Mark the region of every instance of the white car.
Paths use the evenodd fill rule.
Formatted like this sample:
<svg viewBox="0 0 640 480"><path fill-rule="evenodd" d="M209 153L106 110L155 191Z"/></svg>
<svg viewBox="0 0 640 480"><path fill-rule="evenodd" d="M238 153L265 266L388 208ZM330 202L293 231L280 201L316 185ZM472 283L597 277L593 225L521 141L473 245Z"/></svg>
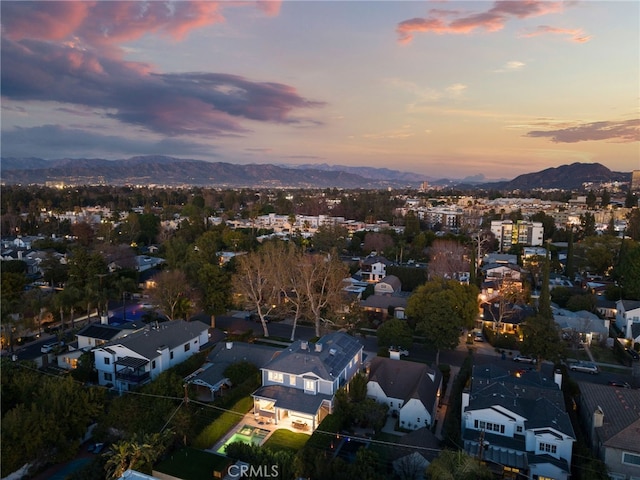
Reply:
<svg viewBox="0 0 640 480"><path fill-rule="evenodd" d="M583 372L584 373L595 374L599 373L598 367L594 362L590 362L578 361L580 362L573 363L568 366L571 371Z"/></svg>
<svg viewBox="0 0 640 480"><path fill-rule="evenodd" d="M515 362L524 363L535 364L537 363L537 359L529 356L519 354L519 355L514 356L513 359Z"/></svg>
<svg viewBox="0 0 640 480"><path fill-rule="evenodd" d="M57 346L58 348L59 342L53 342L55 343L50 343L42 345L41 348L41 353L52 353Z"/></svg>

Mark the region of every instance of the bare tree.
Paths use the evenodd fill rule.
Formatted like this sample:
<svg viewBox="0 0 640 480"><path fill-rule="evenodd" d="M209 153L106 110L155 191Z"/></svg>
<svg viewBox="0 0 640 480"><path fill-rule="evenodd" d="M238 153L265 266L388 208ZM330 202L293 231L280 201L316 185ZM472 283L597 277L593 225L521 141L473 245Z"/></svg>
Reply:
<svg viewBox="0 0 640 480"><path fill-rule="evenodd" d="M292 316L292 323L291 340L295 340L295 333L298 321L303 316L307 305L306 296L301 294L300 287L303 283L302 270L299 266L303 263L304 255L294 244L282 245L278 244L275 248L281 252L278 257L274 256L273 269L276 284L278 285L282 302L277 307L283 314Z"/></svg>
<svg viewBox="0 0 640 480"><path fill-rule="evenodd" d="M296 290L306 297L306 302L315 325L316 336L320 336L320 326L322 321L328 321L322 316L327 312L331 311L335 313L340 309L344 302L344 297L342 293L343 279L347 276L348 272L346 265L341 262L336 254L326 255L306 255L301 258L301 285Z"/></svg>
<svg viewBox="0 0 640 480"><path fill-rule="evenodd" d="M259 251L236 257L237 261L236 272L232 280L234 292L240 295L245 307L256 312L261 322L265 338L269 336L267 324L265 318L277 305L281 288L274 273L274 266L278 262L282 263L281 256L282 252L281 248L277 243L269 242Z"/></svg>
<svg viewBox="0 0 640 480"><path fill-rule="evenodd" d="M448 279L452 279L456 278L460 272L469 272L469 261L467 249L465 246L454 240L446 239L439 239L434 241L430 249L429 274L429 279L441 278Z"/></svg>
<svg viewBox="0 0 640 480"><path fill-rule="evenodd" d="M521 287L521 283L507 276L499 279L495 279L497 294L488 300L489 308L488 308L493 324L493 331L499 331L504 322L514 317L518 309L518 305L524 303L524 294Z"/></svg>
<svg viewBox="0 0 640 480"><path fill-rule="evenodd" d="M188 285L185 273L179 270L168 270L160 273L154 277L153 285L147 289L147 293L153 302L170 320L174 320L178 314L184 313L184 304L189 298L190 289Z"/></svg>

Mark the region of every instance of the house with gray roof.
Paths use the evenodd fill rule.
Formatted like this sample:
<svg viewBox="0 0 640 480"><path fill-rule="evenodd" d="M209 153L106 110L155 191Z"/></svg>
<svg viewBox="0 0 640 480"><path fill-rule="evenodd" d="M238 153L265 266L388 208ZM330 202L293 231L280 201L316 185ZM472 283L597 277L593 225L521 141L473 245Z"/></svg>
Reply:
<svg viewBox="0 0 640 480"><path fill-rule="evenodd" d="M640 444L638 440L640 433L640 390L614 387L607 385L599 385L591 383L579 382L580 394L578 401L581 420L586 427L589 444L593 452L606 464L610 478L617 480L635 479L640 478Z"/></svg>
<svg viewBox="0 0 640 480"><path fill-rule="evenodd" d="M363 346L355 337L343 332L332 332L319 339L315 344L298 340L278 354L261 368L262 378L262 386L253 393L255 414L276 423L287 422L302 429L314 430L324 417L332 412L334 395L340 387L345 386L361 368L363 355Z"/></svg>
<svg viewBox="0 0 640 480"><path fill-rule="evenodd" d="M98 371L99 385L112 385L119 390L128 390L133 387L146 383L156 378L162 372L180 363L199 351L208 341L208 326L199 321L186 322L181 319L157 324L149 324L142 330L106 343L93 350L95 359L95 366Z"/></svg>
<svg viewBox="0 0 640 480"><path fill-rule="evenodd" d="M576 437L569 417L565 409L563 394L561 390L562 376L547 365L543 365L540 371L535 370L509 369L493 365L476 365L473 369L470 388L463 392L462 405L462 436L465 451L474 456L480 455L495 473L508 476L521 475L533 480L539 478L565 480L570 476L572 450Z"/></svg>
<svg viewBox="0 0 640 480"><path fill-rule="evenodd" d="M360 273L362 280L371 283L376 283L383 279L386 275L386 267L394 264L391 261L382 256L371 254L362 260L360 264Z"/></svg>
<svg viewBox="0 0 640 480"><path fill-rule="evenodd" d="M433 424L442 387L442 375L438 369L429 368L426 364L382 357L374 357L367 369L368 375L367 396L389 406L389 413L398 417L400 427L406 429L413 430Z"/></svg>
<svg viewBox="0 0 640 480"><path fill-rule="evenodd" d="M189 383L195 386L199 394L206 393L211 400L225 388L232 386L230 379L223 374L230 365L241 362L247 362L261 368L276 356L282 350L272 346L239 342L219 342L207 357L207 362L200 368L185 379Z"/></svg>

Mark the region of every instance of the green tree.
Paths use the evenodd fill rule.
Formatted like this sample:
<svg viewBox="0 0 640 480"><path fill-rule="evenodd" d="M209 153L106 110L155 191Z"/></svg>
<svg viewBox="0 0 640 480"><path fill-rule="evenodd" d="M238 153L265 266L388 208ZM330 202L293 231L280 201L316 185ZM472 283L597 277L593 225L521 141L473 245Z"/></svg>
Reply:
<svg viewBox="0 0 640 480"><path fill-rule="evenodd" d="M541 289L538 304L538 314L545 318L553 318L551 306L550 285L549 287L550 277L550 256L548 250L543 265L543 275Z"/></svg>
<svg viewBox="0 0 640 480"><path fill-rule="evenodd" d="M462 451L443 450L429 465L426 470L427 478L431 480L489 480L493 479L493 475L487 466L480 463L477 459Z"/></svg>
<svg viewBox="0 0 640 480"><path fill-rule="evenodd" d="M352 402L362 402L366 398L367 390L367 384L368 380L366 375L362 373L357 373L350 382L349 387L349 396Z"/></svg>
<svg viewBox="0 0 640 480"><path fill-rule="evenodd" d="M569 279L573 279L575 274L574 257L574 246L573 229L571 226L569 233L568 247L567 254L565 270L565 274Z"/></svg>
<svg viewBox="0 0 640 480"><path fill-rule="evenodd" d="M408 300L406 313L416 322L416 330L427 338L437 350L436 359L436 364L439 364L439 354L441 349L454 348L458 343L461 329L473 327L474 321L478 314L477 296L478 292L476 287L471 285L463 285L454 280L433 280L418 288Z"/></svg>
<svg viewBox="0 0 640 480"><path fill-rule="evenodd" d="M378 347L398 346L407 349L411 347L413 343L413 333L405 320L394 318L386 321L376 330Z"/></svg>
<svg viewBox="0 0 640 480"><path fill-rule="evenodd" d="M614 274L622 287L625 299L640 300L640 244L637 244L633 247L629 248L623 252L621 260L614 270Z"/></svg>
<svg viewBox="0 0 640 480"><path fill-rule="evenodd" d="M348 242L348 232L345 227L337 225L331 225L325 226L323 225L318 228L312 238L312 244L319 252L330 252L335 249L338 252L345 250Z"/></svg>
<svg viewBox="0 0 640 480"><path fill-rule="evenodd" d="M547 360L556 362L560 359L564 352L563 344L560 339L560 331L552 317L546 317L539 314L528 318L522 327L523 331L523 340L521 350L524 354L533 356L538 359L538 369L540 369L542 361Z"/></svg>
<svg viewBox="0 0 640 480"><path fill-rule="evenodd" d="M601 204L600 204L602 208L605 208L610 204L611 200L611 195L608 190L604 188L601 194Z"/></svg>
<svg viewBox="0 0 640 480"><path fill-rule="evenodd" d="M595 192L592 190L590 190L587 195L586 198L586 204L587 208L592 209L594 209L596 205L597 199Z"/></svg>
<svg viewBox="0 0 640 480"><path fill-rule="evenodd" d="M640 208L634 208L628 213L627 218L627 228L625 233L635 241L640 241Z"/></svg>
<svg viewBox="0 0 640 480"><path fill-rule="evenodd" d="M581 231L581 238L584 238L594 236L596 233L596 225L594 213L586 212L584 213L586 214L580 215Z"/></svg>

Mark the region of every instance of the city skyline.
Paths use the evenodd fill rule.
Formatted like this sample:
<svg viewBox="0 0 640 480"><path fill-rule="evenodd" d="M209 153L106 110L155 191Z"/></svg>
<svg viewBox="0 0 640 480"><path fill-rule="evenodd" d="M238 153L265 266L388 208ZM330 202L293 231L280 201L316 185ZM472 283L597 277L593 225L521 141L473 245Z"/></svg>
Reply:
<svg viewBox="0 0 640 480"><path fill-rule="evenodd" d="M487 178L506 178L575 162L600 163L617 172L640 169L639 146L640 6L638 2L560 2L530 0L507 2L266 1L262 2L2 2L2 156L119 159L137 155L165 155L233 163L316 164L385 167L429 176L459 178L480 173Z"/></svg>

